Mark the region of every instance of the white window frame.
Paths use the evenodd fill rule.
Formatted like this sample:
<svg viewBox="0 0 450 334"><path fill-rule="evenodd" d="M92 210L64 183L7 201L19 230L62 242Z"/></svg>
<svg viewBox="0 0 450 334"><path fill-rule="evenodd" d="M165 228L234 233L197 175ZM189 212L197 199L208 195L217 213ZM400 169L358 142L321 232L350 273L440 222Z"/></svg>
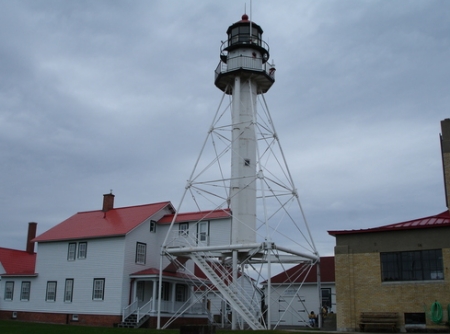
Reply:
<svg viewBox="0 0 450 334"><path fill-rule="evenodd" d="M189 233L189 223L185 222L186 223L179 223L179 235L185 237L187 237Z"/></svg>
<svg viewBox="0 0 450 334"><path fill-rule="evenodd" d="M74 279L67 279L65 280L64 297L64 302L67 303L71 303L73 299L73 293Z"/></svg>
<svg viewBox="0 0 450 334"><path fill-rule="evenodd" d="M197 227L197 243L205 244L208 245L209 243L209 221L199 221Z"/></svg>
<svg viewBox="0 0 450 334"><path fill-rule="evenodd" d="M78 245L78 259L86 259L87 255L87 242L79 242Z"/></svg>
<svg viewBox="0 0 450 334"><path fill-rule="evenodd" d="M75 261L76 257L76 250L77 246L76 242L70 242L68 245L68 249L67 260L70 261Z"/></svg>
<svg viewBox="0 0 450 334"><path fill-rule="evenodd" d="M136 248L135 263L138 264L146 264L146 257L147 245L146 243L138 242L136 244Z"/></svg>
<svg viewBox="0 0 450 334"><path fill-rule="evenodd" d="M94 278L93 283L93 290L92 299L95 301L102 301L104 300L105 284L105 279L103 278Z"/></svg>
<svg viewBox="0 0 450 334"><path fill-rule="evenodd" d="M6 281L5 284L4 300L11 301L13 300L14 292L14 281Z"/></svg>
<svg viewBox="0 0 450 334"><path fill-rule="evenodd" d="M150 220L150 232L152 233L156 233L156 221L152 220Z"/></svg>
<svg viewBox="0 0 450 334"><path fill-rule="evenodd" d="M56 300L57 285L57 281L47 281L46 298L45 300L48 302L55 302Z"/></svg>
<svg viewBox="0 0 450 334"><path fill-rule="evenodd" d="M168 282L163 281L162 283L161 300L168 301L170 301L171 289L171 284Z"/></svg>
<svg viewBox="0 0 450 334"><path fill-rule="evenodd" d="M21 291L20 300L23 301L29 301L30 299L31 282L29 281L22 281L21 286Z"/></svg>
<svg viewBox="0 0 450 334"><path fill-rule="evenodd" d="M187 292L188 290L187 285L177 283L175 287L175 301L178 302L186 302L187 300Z"/></svg>

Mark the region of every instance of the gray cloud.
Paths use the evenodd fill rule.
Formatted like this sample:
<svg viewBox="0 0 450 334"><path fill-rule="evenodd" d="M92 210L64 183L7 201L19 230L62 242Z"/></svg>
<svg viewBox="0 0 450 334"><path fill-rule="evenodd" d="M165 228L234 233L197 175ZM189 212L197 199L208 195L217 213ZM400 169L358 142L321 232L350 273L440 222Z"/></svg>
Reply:
<svg viewBox="0 0 450 334"><path fill-rule="evenodd" d="M167 200L177 203L222 94L214 87L213 74L219 60L219 48L229 25L240 19L246 2L209 1L84 1L0 1L0 171L1 247L24 248L27 221L37 221L40 234L76 212L101 208L101 194L114 190L117 207ZM252 19L261 25L277 68L277 81L266 97L319 251L324 255L333 253L334 239L325 232L331 229L367 228L434 214L445 210L439 142L440 120L448 117L449 94L450 4L443 0L421 1L333 1L266 1L252 3Z"/></svg>

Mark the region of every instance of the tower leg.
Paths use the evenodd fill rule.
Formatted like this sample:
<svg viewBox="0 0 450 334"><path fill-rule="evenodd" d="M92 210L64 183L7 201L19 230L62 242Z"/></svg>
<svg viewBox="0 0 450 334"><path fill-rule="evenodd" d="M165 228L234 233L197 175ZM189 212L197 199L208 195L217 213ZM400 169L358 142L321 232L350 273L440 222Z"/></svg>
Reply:
<svg viewBox="0 0 450 334"><path fill-rule="evenodd" d="M232 274L233 284L236 284L237 282L237 278L238 274L237 272L237 268L238 260L237 262L238 257L238 253L235 249L232 253ZM233 308L232 313L232 330L236 330L237 328L237 320L238 314Z"/></svg>

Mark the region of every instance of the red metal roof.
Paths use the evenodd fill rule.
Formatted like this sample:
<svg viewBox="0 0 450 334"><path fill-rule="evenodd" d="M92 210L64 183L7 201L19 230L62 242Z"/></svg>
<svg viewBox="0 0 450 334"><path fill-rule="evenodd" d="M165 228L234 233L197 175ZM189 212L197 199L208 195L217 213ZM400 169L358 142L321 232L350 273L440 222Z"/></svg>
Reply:
<svg viewBox="0 0 450 334"><path fill-rule="evenodd" d="M179 272L165 271L163 269L163 273L162 273L164 277L174 277L184 279L189 279L202 280L202 278L195 277L194 275L187 274L183 272ZM159 274L159 269L155 268L148 268L131 274L130 276L158 276Z"/></svg>
<svg viewBox="0 0 450 334"><path fill-rule="evenodd" d="M172 208L171 202L162 202L158 203L112 209L106 212L100 210L94 211L80 212L67 219L54 227L32 240L38 242L46 242L63 240L96 238L101 237L124 236L148 218L166 207Z"/></svg>
<svg viewBox="0 0 450 334"><path fill-rule="evenodd" d="M228 218L231 216L231 211L228 209L220 209L218 210L206 211L202 211L183 213L179 213L176 218L176 223L183 222L206 220ZM163 217L157 222L160 224L169 224L173 221L174 214L170 214Z"/></svg>
<svg viewBox="0 0 450 334"><path fill-rule="evenodd" d="M271 280L272 284L295 283L299 283L303 282L308 283L317 283L317 266L312 266L308 273L306 269L310 266L303 264L299 264L279 274L272 277ZM335 269L334 256L328 257L320 257L320 266L321 282L335 282ZM268 283L266 281L261 284Z"/></svg>
<svg viewBox="0 0 450 334"><path fill-rule="evenodd" d="M0 272L0 276L5 276L9 275L11 276L34 275L35 272L36 253L30 253L23 251L5 248L0 248L0 262L6 272Z"/></svg>
<svg viewBox="0 0 450 334"><path fill-rule="evenodd" d="M328 231L329 234L334 236L337 235L350 234L365 233L378 232L395 231L428 228L446 227L450 226L450 214L448 210L439 214L413 220L392 224L382 226L368 229L350 230Z"/></svg>

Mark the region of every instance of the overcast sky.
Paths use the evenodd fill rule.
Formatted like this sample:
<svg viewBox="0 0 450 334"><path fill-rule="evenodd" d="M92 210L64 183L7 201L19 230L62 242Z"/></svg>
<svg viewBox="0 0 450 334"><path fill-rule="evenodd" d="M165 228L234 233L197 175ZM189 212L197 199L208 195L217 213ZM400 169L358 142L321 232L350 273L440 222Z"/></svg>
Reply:
<svg viewBox="0 0 450 334"><path fill-rule="evenodd" d="M229 26L240 19L246 7L250 15L250 1L195 0L163 1L78 1L0 0L0 247L24 249L28 222L38 222L38 235L77 212L101 209L103 194L114 190L116 207L168 201L177 206L192 168L191 162L198 154L223 93L214 86L214 71L219 61L220 45ZM446 210L439 139L440 121L450 116L450 0L361 1L321 0L302 1L254 0L250 18L264 29L263 39L270 45L270 54L277 67L276 82L265 96L320 255L332 255L335 241L326 231L375 227L436 214Z"/></svg>

